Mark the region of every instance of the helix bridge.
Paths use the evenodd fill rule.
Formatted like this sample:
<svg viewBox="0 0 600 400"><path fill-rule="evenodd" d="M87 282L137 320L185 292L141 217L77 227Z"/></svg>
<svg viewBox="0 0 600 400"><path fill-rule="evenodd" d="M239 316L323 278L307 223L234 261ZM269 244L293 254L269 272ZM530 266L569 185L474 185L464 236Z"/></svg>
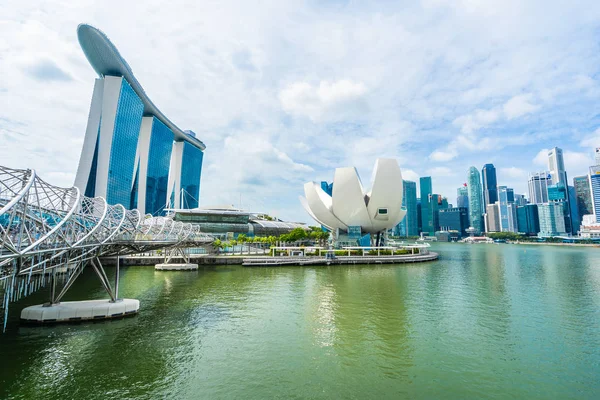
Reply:
<svg viewBox="0 0 600 400"><path fill-rule="evenodd" d="M109 205L103 197L85 197L77 187L65 188L57 187L44 181L32 169L13 169L0 166L0 305L1 317L5 329L10 304L45 287L50 287L49 304L58 304L73 283L87 266L91 266L113 302L118 299L118 257L160 249L182 249L208 245L214 240L193 224L174 221L172 217L154 217L150 215L141 215L138 210L128 210L120 204ZM100 257L117 256L116 277L112 285L101 263Z"/></svg>

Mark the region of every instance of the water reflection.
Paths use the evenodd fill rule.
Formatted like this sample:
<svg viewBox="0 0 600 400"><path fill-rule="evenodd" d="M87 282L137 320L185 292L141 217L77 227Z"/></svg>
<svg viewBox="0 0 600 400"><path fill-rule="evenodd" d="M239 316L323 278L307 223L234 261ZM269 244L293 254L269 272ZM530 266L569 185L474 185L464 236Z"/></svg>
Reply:
<svg viewBox="0 0 600 400"><path fill-rule="evenodd" d="M122 270L121 294L141 300L142 312L135 318L109 322L40 328L19 327L13 312L8 333L0 338L0 355L11 362L0 367L0 398L31 398L43 392L45 398L261 398L284 397L309 398L592 398L600 389L600 354L600 250L538 246L436 244L442 256L439 262L412 265L299 268L206 268L194 273L155 273L152 268L135 267ZM86 273L68 295L70 300L106 297L93 274ZM31 302L44 302L43 293L27 299Z"/></svg>

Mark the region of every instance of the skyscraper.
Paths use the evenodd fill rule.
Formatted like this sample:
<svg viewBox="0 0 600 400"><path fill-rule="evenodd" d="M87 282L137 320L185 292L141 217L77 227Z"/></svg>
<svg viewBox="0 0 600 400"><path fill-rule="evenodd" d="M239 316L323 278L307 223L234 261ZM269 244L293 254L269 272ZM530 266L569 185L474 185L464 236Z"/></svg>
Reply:
<svg viewBox="0 0 600 400"><path fill-rule="evenodd" d="M568 181L564 163L563 150L557 147L554 147L548 151L548 163L550 174L552 177L552 184L557 185L563 185L565 192L565 197L562 201L563 203L565 223L565 228L567 233L574 233L578 229L573 229L572 218L571 203L568 194Z"/></svg>
<svg viewBox="0 0 600 400"><path fill-rule="evenodd" d="M538 234L540 230L539 225L538 204L530 204L523 206L517 206L518 232L530 235Z"/></svg>
<svg viewBox="0 0 600 400"><path fill-rule="evenodd" d="M432 218L430 199L432 192L432 182L431 177L420 177L420 188L421 210L421 218L422 232L427 233L432 236L435 234Z"/></svg>
<svg viewBox="0 0 600 400"><path fill-rule="evenodd" d="M505 186L498 186L498 204L499 212L500 230L503 232L517 232L516 209L514 203L514 190Z"/></svg>
<svg viewBox="0 0 600 400"><path fill-rule="evenodd" d="M435 235L435 232L440 230L439 219L439 213L441 209L447 208L447 200L444 206L444 204L442 196L438 194L431 194L429 204L431 214L430 219L432 222L432 231L430 231L430 235Z"/></svg>
<svg viewBox="0 0 600 400"><path fill-rule="evenodd" d="M469 222L476 232L483 232L483 224L482 220L483 210L482 191L480 174L476 167L471 166L469 169L467 182L468 186L469 210Z"/></svg>
<svg viewBox="0 0 600 400"><path fill-rule="evenodd" d="M600 222L600 165L589 167L589 173L588 177L590 182L590 190L592 202L593 215L594 213L597 222Z"/></svg>
<svg viewBox="0 0 600 400"><path fill-rule="evenodd" d="M403 180L403 206L406 208L407 212L404 219L400 223L396 232L395 233L399 236L418 236L417 205L417 197L416 182Z"/></svg>
<svg viewBox="0 0 600 400"><path fill-rule="evenodd" d="M77 34L81 47L89 62L99 76L95 82L85 136L74 185L85 195L91 197L104 197L109 204L121 204L126 208L137 208L143 214L147 213L158 215L163 213L165 207L194 208L198 206L201 170L205 145L190 131L183 131L167 118L148 97L127 63L103 32L86 24L78 26Z"/></svg>
<svg viewBox="0 0 600 400"><path fill-rule="evenodd" d="M541 237L561 236L566 235L566 231L564 223L564 209L561 205L553 203L547 203L545 204L538 204L538 210L540 230L538 235Z"/></svg>
<svg viewBox="0 0 600 400"><path fill-rule="evenodd" d="M449 231L454 230L458 231L460 236L466 236L466 230L469 224L468 209L461 207L454 208L450 208L439 210L439 219L440 229L443 231Z"/></svg>
<svg viewBox="0 0 600 400"><path fill-rule="evenodd" d="M468 208L468 188L466 182L465 184L457 189L457 207L460 208Z"/></svg>
<svg viewBox="0 0 600 400"><path fill-rule="evenodd" d="M529 200L531 204L540 204L548 202L548 196L547 187L551 182L551 175L547 172L541 172L531 173L528 180L529 194Z"/></svg>
<svg viewBox="0 0 600 400"><path fill-rule="evenodd" d="M548 186L548 201L555 204L557 206L563 208L563 216L564 220L565 232L572 233L571 226L572 228L571 219L571 214L568 201L569 197L568 188L562 183L556 183Z"/></svg>
<svg viewBox="0 0 600 400"><path fill-rule="evenodd" d="M573 178L577 208L580 219L585 215L589 215L594 214L592 204L591 189L590 182L588 176L579 176Z"/></svg>
<svg viewBox="0 0 600 400"><path fill-rule="evenodd" d="M527 199L526 201L525 195L519 194L514 194L514 201L517 206L523 206L527 204Z"/></svg>
<svg viewBox="0 0 600 400"><path fill-rule="evenodd" d="M568 185L567 176L565 169L563 155L563 150L559 148L555 147L548 151L548 163L549 169L553 184L562 183L565 187Z"/></svg>
<svg viewBox="0 0 600 400"><path fill-rule="evenodd" d="M595 150L595 165L600 165L600 147L596 147Z"/></svg>
<svg viewBox="0 0 600 400"><path fill-rule="evenodd" d="M487 207L488 204L494 204L498 200L497 189L497 183L496 170L493 164L485 164L482 169L483 193L484 207Z"/></svg>
<svg viewBox="0 0 600 400"><path fill-rule="evenodd" d="M500 232L499 210L498 203L488 204L486 207L486 232Z"/></svg>

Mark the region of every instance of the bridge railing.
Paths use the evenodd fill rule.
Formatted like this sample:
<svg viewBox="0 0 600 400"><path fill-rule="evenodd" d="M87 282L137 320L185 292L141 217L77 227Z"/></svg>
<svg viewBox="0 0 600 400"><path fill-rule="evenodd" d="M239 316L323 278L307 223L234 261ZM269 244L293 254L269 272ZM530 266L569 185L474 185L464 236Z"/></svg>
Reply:
<svg viewBox="0 0 600 400"><path fill-rule="evenodd" d="M50 281L44 277L50 271L54 272L58 266L74 265L74 273L80 273L90 260L108 254L131 254L153 249L177 246L186 247L210 243L213 239L200 231L198 226L173 220L169 217L154 217L142 214L137 210L126 210L121 204L109 205L103 197L90 198L82 195L77 187L63 188L52 185L41 179L34 170L13 169L0 166L0 306L7 312L9 303L46 285Z"/></svg>

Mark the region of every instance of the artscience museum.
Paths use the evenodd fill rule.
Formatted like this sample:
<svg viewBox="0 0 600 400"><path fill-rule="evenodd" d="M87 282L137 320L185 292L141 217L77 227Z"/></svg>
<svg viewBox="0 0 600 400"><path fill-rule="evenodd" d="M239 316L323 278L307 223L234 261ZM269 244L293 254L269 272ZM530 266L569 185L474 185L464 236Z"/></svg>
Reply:
<svg viewBox="0 0 600 400"><path fill-rule="evenodd" d="M304 185L305 197L300 197L300 201L307 212L315 221L332 232L336 240L348 243L363 243L371 238L376 238L378 245L381 235L399 223L407 213L402 207L403 187L402 174L396 159L380 158L375 162L370 191L365 191L355 167L336 168L332 188L329 194L317 182L309 182Z"/></svg>

